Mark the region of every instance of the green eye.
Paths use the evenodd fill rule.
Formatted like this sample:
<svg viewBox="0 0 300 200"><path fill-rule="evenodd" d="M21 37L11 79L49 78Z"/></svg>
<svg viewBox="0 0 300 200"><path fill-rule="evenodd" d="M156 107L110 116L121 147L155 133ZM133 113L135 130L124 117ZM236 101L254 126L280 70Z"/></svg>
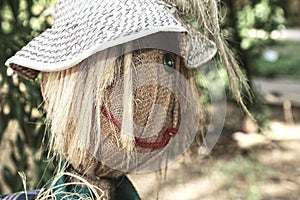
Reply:
<svg viewBox="0 0 300 200"><path fill-rule="evenodd" d="M171 56L173 55L167 53L167 55L166 53L163 57L163 64L165 67L166 71L170 72L170 73L174 72L175 66L175 61L174 56Z"/></svg>

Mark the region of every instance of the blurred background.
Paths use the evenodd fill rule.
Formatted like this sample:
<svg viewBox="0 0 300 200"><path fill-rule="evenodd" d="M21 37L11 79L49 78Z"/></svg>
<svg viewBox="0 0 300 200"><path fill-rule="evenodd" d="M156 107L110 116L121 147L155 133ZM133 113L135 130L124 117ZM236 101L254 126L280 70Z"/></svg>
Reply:
<svg viewBox="0 0 300 200"><path fill-rule="evenodd" d="M132 180L143 199L194 199L247 199L251 200L266 199L300 199L300 71L300 0L294 0L221 0L219 4L221 10L223 33L234 51L241 64L241 68L247 76L254 94L253 102L244 100L257 122L250 120L235 102L227 86L227 116L221 137L211 153L206 157L200 160L182 157L168 169L166 178L160 179L157 174L130 175ZM24 186L20 174L26 174L26 189L41 188L53 174L55 163L47 158L47 135L45 133L43 104L38 82L31 82L18 76L4 66L5 61L33 38L52 25L55 5L56 0L0 0L0 143L0 195L23 190ZM220 63L219 69L221 74L225 70ZM224 77L224 83L228 82ZM154 187L153 182L157 182Z"/></svg>

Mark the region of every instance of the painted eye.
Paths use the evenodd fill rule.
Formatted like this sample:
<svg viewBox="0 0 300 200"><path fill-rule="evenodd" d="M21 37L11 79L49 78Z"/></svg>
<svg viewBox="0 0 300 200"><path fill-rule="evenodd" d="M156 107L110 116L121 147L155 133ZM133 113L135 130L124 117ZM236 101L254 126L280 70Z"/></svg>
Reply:
<svg viewBox="0 0 300 200"><path fill-rule="evenodd" d="M163 57L163 64L165 68L165 70L171 73L174 72L175 66L175 60L174 56L171 56L173 55L167 53L167 55L166 53Z"/></svg>

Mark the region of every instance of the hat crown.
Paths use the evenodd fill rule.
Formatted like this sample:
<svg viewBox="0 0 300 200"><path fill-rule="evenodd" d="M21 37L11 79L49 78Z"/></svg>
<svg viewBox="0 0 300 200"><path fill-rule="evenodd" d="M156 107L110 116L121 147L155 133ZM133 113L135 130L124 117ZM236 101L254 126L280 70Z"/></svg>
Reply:
<svg viewBox="0 0 300 200"><path fill-rule="evenodd" d="M106 25L109 23L111 27L116 27L118 24L120 28L124 23L129 24L128 28L131 28L137 25L138 22L140 24L145 23L149 23L149 25L156 20L165 21L166 19L169 21L171 16L169 10L161 1L151 0L100 0L102 1L94 0L58 0L55 13L55 21L54 26L58 26L76 24L79 20L86 23L90 22L99 22ZM175 18L172 25L178 26L179 24ZM157 25L162 25L160 24L156 22ZM101 24L97 24L98 26Z"/></svg>

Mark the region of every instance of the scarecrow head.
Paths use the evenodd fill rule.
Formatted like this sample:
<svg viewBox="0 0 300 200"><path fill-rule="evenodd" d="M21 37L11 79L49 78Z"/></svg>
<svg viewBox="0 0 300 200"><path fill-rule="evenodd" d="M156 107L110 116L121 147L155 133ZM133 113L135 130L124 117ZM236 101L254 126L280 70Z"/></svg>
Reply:
<svg viewBox="0 0 300 200"><path fill-rule="evenodd" d="M55 19L55 24L39 36L34 39L14 56L5 64L29 79L35 79L41 72L42 80L42 89L47 111L47 120L50 130L50 146L55 154L64 158L69 165L68 170L86 177L89 181L96 182L102 178L118 178L129 172L141 172L159 169L164 166L170 159L175 159L188 148L198 131L201 118L201 107L198 102L199 94L193 79L196 69L213 57L216 52L216 45L181 19L181 14L175 6L161 1L151 0L105 0L101 1L85 0L64 0L57 3Z"/></svg>

